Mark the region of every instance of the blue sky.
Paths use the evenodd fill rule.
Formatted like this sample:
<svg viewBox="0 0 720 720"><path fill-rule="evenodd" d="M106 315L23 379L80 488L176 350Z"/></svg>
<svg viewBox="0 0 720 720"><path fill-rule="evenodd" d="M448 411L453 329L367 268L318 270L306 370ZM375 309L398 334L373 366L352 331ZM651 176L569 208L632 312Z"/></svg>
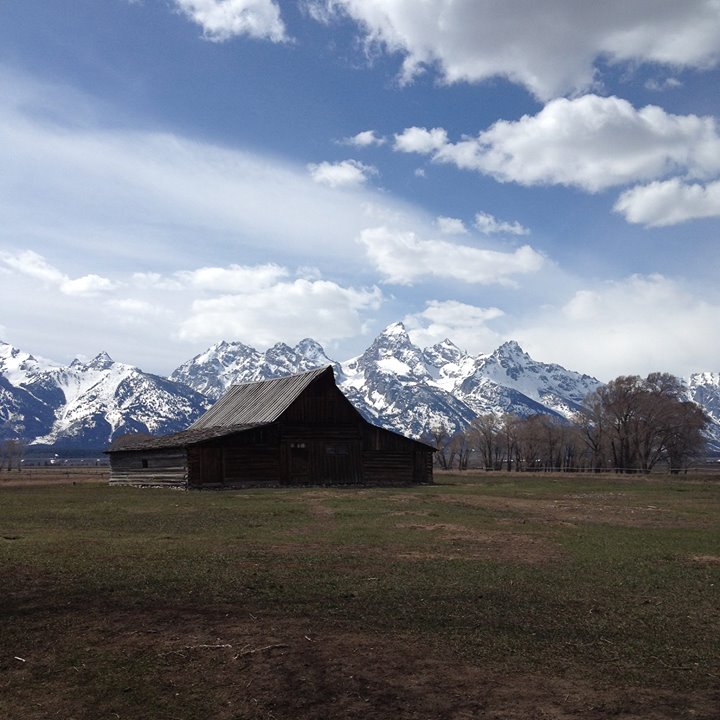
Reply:
<svg viewBox="0 0 720 720"><path fill-rule="evenodd" d="M720 125L720 6L713 0L508 1L472 0L104 0L4 0L0 10L0 338L30 352L64 362L106 350L116 359L164 374L218 340L238 340L259 348L313 336L338 360L357 354L390 322L401 320L422 347L449 338L471 353L486 352L514 338L535 358L608 379L624 373L720 371Z"/></svg>

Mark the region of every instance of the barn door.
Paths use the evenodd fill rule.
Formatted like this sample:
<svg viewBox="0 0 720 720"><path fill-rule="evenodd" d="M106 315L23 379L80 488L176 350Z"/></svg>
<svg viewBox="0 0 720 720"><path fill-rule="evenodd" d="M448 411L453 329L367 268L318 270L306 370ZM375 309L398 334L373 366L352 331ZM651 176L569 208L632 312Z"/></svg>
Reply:
<svg viewBox="0 0 720 720"><path fill-rule="evenodd" d="M203 484L221 484L223 481L223 457L222 448L204 447L201 450L201 460L200 467L201 475L200 482Z"/></svg>
<svg viewBox="0 0 720 720"><path fill-rule="evenodd" d="M309 463L309 450L307 442L291 442L289 449L289 482L292 484L308 484L310 479Z"/></svg>

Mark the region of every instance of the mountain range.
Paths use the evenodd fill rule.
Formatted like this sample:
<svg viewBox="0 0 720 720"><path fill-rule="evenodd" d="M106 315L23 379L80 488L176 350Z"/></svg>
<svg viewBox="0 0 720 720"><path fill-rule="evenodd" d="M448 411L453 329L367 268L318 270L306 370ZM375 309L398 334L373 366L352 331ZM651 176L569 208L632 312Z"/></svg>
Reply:
<svg viewBox="0 0 720 720"><path fill-rule="evenodd" d="M76 360L64 367L38 358L0 341L0 439L21 438L34 445L62 448L104 449L115 437L132 432L163 434L186 428L233 384L268 379L332 364L338 385L358 410L370 421L417 438L440 424L452 432L463 427L478 415L510 413L522 416L543 413L569 419L580 407L586 395L602 385L597 379L556 365L535 361L514 341L504 343L490 354L469 355L449 340L423 349L413 344L401 322L388 326L361 355L341 363L329 358L320 343L308 338L291 347L281 342L262 352L239 342L220 342L176 368L168 378L150 374L130 365L114 361L104 351L88 362ZM685 380L689 398L701 405L711 419L710 436L714 446L720 447L720 373L698 373Z"/></svg>

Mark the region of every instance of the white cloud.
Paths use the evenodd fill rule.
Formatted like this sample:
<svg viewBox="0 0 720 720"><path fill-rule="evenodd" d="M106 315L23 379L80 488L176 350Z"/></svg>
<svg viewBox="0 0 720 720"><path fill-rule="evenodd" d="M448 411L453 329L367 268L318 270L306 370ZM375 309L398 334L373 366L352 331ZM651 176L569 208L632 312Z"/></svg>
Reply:
<svg viewBox="0 0 720 720"><path fill-rule="evenodd" d="M380 136L373 130L367 130L358 133L352 137L344 138L341 142L342 144L360 147L380 146L385 144L386 140L384 137Z"/></svg>
<svg viewBox="0 0 720 720"><path fill-rule="evenodd" d="M368 182L346 187L343 193L313 181L306 168L270 156L194 141L180 135L129 130L117 126L103 107L86 96L9 73L0 68L0 122L5 137L0 145L0 247L15 247L21 237L24 245L50 257L61 251L72 258L77 275L94 272L104 263L170 275L173 270L204 265L208 256L237 258L241 264L263 262L281 252L284 261L295 264L323 262L325 272L329 264L358 265L355 238L368 224L366 208L372 206L410 227L427 226L431 221L417 207L370 188ZM373 171L350 165L348 175L356 179Z"/></svg>
<svg viewBox="0 0 720 720"><path fill-rule="evenodd" d="M219 293L234 292L250 293L261 291L275 284L280 280L287 277L289 273L287 269L275 264L268 264L257 266L241 266L233 264L227 267L205 267L192 271L182 271L175 274L178 279L197 289Z"/></svg>
<svg viewBox="0 0 720 720"><path fill-rule="evenodd" d="M425 309L418 313L407 315L403 321L413 342L421 347L427 347L449 339L462 349L470 353L488 352L498 346L504 340L500 334L488 326L489 322L504 316L504 312L496 307L483 308L452 300L444 301L431 300L427 302Z"/></svg>
<svg viewBox="0 0 720 720"><path fill-rule="evenodd" d="M317 164L308 164L307 168L312 178L315 182L335 188L340 187L356 187L365 183L369 176L379 174L376 168L353 159L349 159L336 163L324 162Z"/></svg>
<svg viewBox="0 0 720 720"><path fill-rule="evenodd" d="M439 231L443 234L448 235L458 235L467 234L468 231L463 221L457 218L442 216L438 216L435 221Z"/></svg>
<svg viewBox="0 0 720 720"><path fill-rule="evenodd" d="M659 275L644 276L634 275L621 281L607 283L597 288L578 291L561 307L546 307L538 314L529 318L524 326L515 328L514 336L533 357L559 363L568 368L592 374L605 382L621 374L646 374L655 370L671 372L684 377L697 370L717 369L717 359L720 355L720 336L717 332L717 319L720 314L720 305L686 290L677 282Z"/></svg>
<svg viewBox="0 0 720 720"><path fill-rule="evenodd" d="M644 186L635 187L621 194L614 207L615 211L623 214L628 222L642 224L648 227L673 225L693 219L713 217L720 217L720 180L705 185L697 184L686 184L676 178L662 182L654 182Z"/></svg>
<svg viewBox="0 0 720 720"><path fill-rule="evenodd" d="M358 241L365 246L367 256L389 283L408 285L421 278L431 277L448 278L470 283L515 286L512 275L534 273L543 268L544 260L542 255L527 245L510 252L482 249L436 240L422 240L413 233L393 231L384 226L363 230Z"/></svg>
<svg viewBox="0 0 720 720"><path fill-rule="evenodd" d="M57 356L64 354L69 360L81 351L92 358L101 347L119 360L128 360L151 371L167 373L194 352L219 339L238 340L263 348L279 341L294 342L309 336L327 344L361 336L369 319L381 306L384 298L378 286L355 287L322 278L317 268L301 267L296 273L275 264L208 266L166 274L151 272L116 273L116 278L108 284L98 276L87 275L73 280L36 252L0 253L4 297L23 299L12 306L12 342L38 353L45 338ZM86 301L103 290L95 302ZM44 292L38 292L39 281L44 284Z"/></svg>
<svg viewBox="0 0 720 720"><path fill-rule="evenodd" d="M404 54L402 77L407 82L426 67L436 67L446 82L480 81L499 76L524 86L542 100L586 90L597 82L599 70L594 63L600 58L610 63L626 62L632 66L646 63L666 65L672 71L682 67L703 68L717 64L720 41L720 20L716 0L606 0L602 3L580 2L576 0L519 0L510 3L491 0L422 0L309 0L310 6L316 8L315 18L328 22L333 10L346 13L361 25L368 44Z"/></svg>
<svg viewBox="0 0 720 720"><path fill-rule="evenodd" d="M251 37L279 42L287 39L285 27L282 21L278 5L272 0L175 0L175 4L184 15L203 28L203 36L208 40L220 42L228 40L234 37L246 35Z"/></svg>
<svg viewBox="0 0 720 720"><path fill-rule="evenodd" d="M644 84L644 87L649 90L656 92L663 92L667 90L675 89L682 86L683 83L678 79L673 77L667 77L659 80L655 78L648 79Z"/></svg>
<svg viewBox="0 0 720 720"><path fill-rule="evenodd" d="M448 142L447 132L441 128L434 128L430 130L425 128L411 127L406 129L401 133L395 135L394 150L407 153L413 153L430 154L438 151L447 146Z"/></svg>
<svg viewBox="0 0 720 720"><path fill-rule="evenodd" d="M497 220L493 215L483 212L476 213L474 225L481 233L489 235L494 234L527 235L530 231L526 228L516 221L510 222Z"/></svg>
<svg viewBox="0 0 720 720"><path fill-rule="evenodd" d="M92 274L71 278L52 265L42 256L31 250L12 252L0 252L0 261L10 268L22 274L42 282L47 286L56 286L63 294L71 296L93 296L113 289L116 285L107 278Z"/></svg>
<svg viewBox="0 0 720 720"><path fill-rule="evenodd" d="M499 121L474 138L465 138L456 143L447 142L446 132L440 129L409 128L397 137L396 148L431 155L434 161L451 163L462 169L475 170L492 176L502 182L513 181L524 185L555 184L578 187L591 192L632 182L655 179L674 172L684 172L697 177L704 177L720 171L720 139L714 118L671 114L656 106L647 106L637 111L628 101L619 98L587 95L573 100L559 99L551 101L535 116L523 116L519 121Z"/></svg>
<svg viewBox="0 0 720 720"><path fill-rule="evenodd" d="M93 274L89 274L73 279L68 279L61 284L60 288L62 292L69 295L90 296L99 294L114 289L115 285L112 281L107 278Z"/></svg>
<svg viewBox="0 0 720 720"><path fill-rule="evenodd" d="M309 335L322 342L355 336L363 331L363 312L379 308L382 296L379 288L363 289L345 288L333 282L322 280L312 281L300 278L290 282L281 282L253 292L227 295L206 299L197 299L192 304L189 317L182 322L179 331L181 339L214 341L218 338L238 338L251 344L266 347L277 342L296 342Z"/></svg>

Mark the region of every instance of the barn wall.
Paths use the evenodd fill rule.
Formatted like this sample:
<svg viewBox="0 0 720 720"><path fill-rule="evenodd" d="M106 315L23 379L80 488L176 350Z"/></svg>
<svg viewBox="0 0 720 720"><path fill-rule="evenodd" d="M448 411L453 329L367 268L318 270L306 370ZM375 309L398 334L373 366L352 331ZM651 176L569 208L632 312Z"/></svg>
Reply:
<svg viewBox="0 0 720 720"><path fill-rule="evenodd" d="M315 484L359 484L363 482L362 461L362 444L360 428L356 417L353 424L319 428L317 427L281 423L281 463L284 473L284 483L292 485Z"/></svg>
<svg viewBox="0 0 720 720"><path fill-rule="evenodd" d="M280 484L285 479L281 467L280 444L277 426L270 426L239 433L188 448L189 484L194 487L226 485L224 486L256 486Z"/></svg>
<svg viewBox="0 0 720 720"><path fill-rule="evenodd" d="M320 426L324 427L351 426L359 430L359 426L363 421L361 416L337 387L331 376L326 376L317 379L289 406L282 416L283 423L288 426Z"/></svg>
<svg viewBox="0 0 720 720"><path fill-rule="evenodd" d="M160 486L167 487L187 487L187 456L184 448L171 448L173 449L157 450L114 452L110 452L110 485L116 485Z"/></svg>
<svg viewBox="0 0 720 720"><path fill-rule="evenodd" d="M366 484L386 485L420 483L432 483L432 452L430 448L421 443L389 431L367 424L363 431L363 473Z"/></svg>

